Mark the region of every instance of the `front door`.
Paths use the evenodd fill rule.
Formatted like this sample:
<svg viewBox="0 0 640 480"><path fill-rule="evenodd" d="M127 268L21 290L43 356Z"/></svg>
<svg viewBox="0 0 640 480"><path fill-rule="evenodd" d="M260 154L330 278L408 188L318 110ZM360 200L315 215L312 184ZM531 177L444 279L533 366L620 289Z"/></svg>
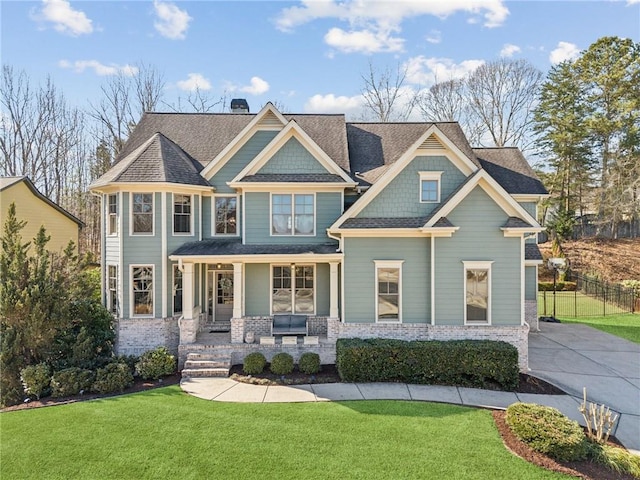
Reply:
<svg viewBox="0 0 640 480"><path fill-rule="evenodd" d="M213 317L214 321L227 321L231 319L233 311L233 272L227 271L210 271L208 281L208 303L209 315Z"/></svg>

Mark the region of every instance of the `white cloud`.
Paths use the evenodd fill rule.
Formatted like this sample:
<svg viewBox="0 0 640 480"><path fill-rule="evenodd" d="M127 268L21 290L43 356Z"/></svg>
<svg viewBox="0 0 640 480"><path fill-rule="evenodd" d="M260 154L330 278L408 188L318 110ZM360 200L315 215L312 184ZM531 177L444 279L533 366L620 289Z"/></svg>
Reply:
<svg viewBox="0 0 640 480"><path fill-rule="evenodd" d="M406 80L410 83L425 86L444 81L461 78L473 71L486 62L478 59L465 60L457 64L453 60L446 58L439 58L433 57L429 58L420 56L410 58L404 65L407 70Z"/></svg>
<svg viewBox="0 0 640 480"><path fill-rule="evenodd" d="M640 3L640 0L627 0L627 6L630 6L631 5Z"/></svg>
<svg viewBox="0 0 640 480"><path fill-rule="evenodd" d="M337 49L345 53L361 52L367 54L382 52L393 52L402 51L404 40L400 38L391 36L390 32L382 32L384 31L373 32L368 30L354 31L347 32L339 28L331 28L324 38L328 45Z"/></svg>
<svg viewBox="0 0 640 480"><path fill-rule="evenodd" d="M580 52L579 48L574 44L568 42L560 41L555 49L550 52L549 58L550 62L555 65L567 60L574 60L579 56Z"/></svg>
<svg viewBox="0 0 640 480"><path fill-rule="evenodd" d="M84 34L89 34L93 32L92 20L88 18L84 12L73 9L67 0L42 0L42 9L31 16L36 20L53 23L53 27L56 31L73 36L78 36Z"/></svg>
<svg viewBox="0 0 640 480"><path fill-rule="evenodd" d="M513 56L514 54L519 53L521 52L521 48L519 46L511 44L505 44L501 50L500 52L500 56L508 58Z"/></svg>
<svg viewBox="0 0 640 480"><path fill-rule="evenodd" d="M204 91L209 90L212 88L210 81L202 75L198 73L189 73L186 80L181 80L176 82L177 86L180 90L194 92L192 91L200 90Z"/></svg>
<svg viewBox="0 0 640 480"><path fill-rule="evenodd" d="M158 19L154 24L155 29L163 36L170 39L184 39L186 36L186 32L189 27L189 22L193 19L189 15L186 10L182 10L172 3L164 3L158 0L154 0L154 9Z"/></svg>
<svg viewBox="0 0 640 480"><path fill-rule="evenodd" d="M255 76L250 79L250 85L240 86L235 84L227 83L225 89L231 92L237 91L247 93L253 95L260 95L265 93L270 90L270 86L268 82L257 76Z"/></svg>
<svg viewBox="0 0 640 480"><path fill-rule="evenodd" d="M426 41L433 44L437 44L441 43L442 37L441 32L438 30L431 30L427 36L426 37Z"/></svg>
<svg viewBox="0 0 640 480"><path fill-rule="evenodd" d="M81 60L73 62L66 60L61 60L57 63L59 67L72 70L77 73L82 73L88 69L92 69L97 76L105 76L121 74L127 76L135 76L138 72L138 67L130 65L118 65L114 63L106 65L96 60Z"/></svg>
<svg viewBox="0 0 640 480"><path fill-rule="evenodd" d="M346 96L337 96L333 94L328 94L324 95L316 94L308 99L304 106L304 111L307 113L344 113L348 115L354 115L360 113L364 104L364 100L362 96L358 95L350 97Z"/></svg>

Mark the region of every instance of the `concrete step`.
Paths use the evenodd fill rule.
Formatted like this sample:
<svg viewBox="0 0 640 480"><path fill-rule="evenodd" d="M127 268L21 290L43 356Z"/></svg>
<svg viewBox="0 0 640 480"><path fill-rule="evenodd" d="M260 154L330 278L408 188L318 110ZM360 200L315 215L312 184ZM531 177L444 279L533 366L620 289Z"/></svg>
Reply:
<svg viewBox="0 0 640 480"><path fill-rule="evenodd" d="M218 321L216 322L210 323L203 325L202 330L210 333L215 332L231 332L231 326L230 321Z"/></svg>
<svg viewBox="0 0 640 480"><path fill-rule="evenodd" d="M230 353L226 351L204 351L200 352L192 352L187 354L187 361L205 361L209 360L214 361L230 361Z"/></svg>
<svg viewBox="0 0 640 480"><path fill-rule="evenodd" d="M221 368L230 368L230 359L226 359L216 360L193 360L189 359L185 362L184 369L198 369Z"/></svg>
<svg viewBox="0 0 640 480"><path fill-rule="evenodd" d="M182 377L194 378L197 377L229 377L229 368L196 368L188 369L186 368L182 370Z"/></svg>

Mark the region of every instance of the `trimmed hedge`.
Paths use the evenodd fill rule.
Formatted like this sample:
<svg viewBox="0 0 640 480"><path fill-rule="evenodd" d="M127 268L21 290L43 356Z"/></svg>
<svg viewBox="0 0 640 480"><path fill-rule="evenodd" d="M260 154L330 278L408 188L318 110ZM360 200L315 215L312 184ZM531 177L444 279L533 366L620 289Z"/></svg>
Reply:
<svg viewBox="0 0 640 480"><path fill-rule="evenodd" d="M294 368L294 362L293 358L290 354L283 352L273 355L270 365L270 369L272 373L279 375L286 375L292 373Z"/></svg>
<svg viewBox="0 0 640 480"><path fill-rule="evenodd" d="M416 384L434 384L463 386L481 388L499 388L505 390L515 390L519 383L518 351L513 345L499 341L477 340L435 341L408 341L385 339L338 339L336 346L336 365L341 379L346 382L380 382L397 381Z"/></svg>
<svg viewBox="0 0 640 480"><path fill-rule="evenodd" d="M312 375L320 372L321 368L321 364L320 357L317 353L310 352L306 352L301 355L298 364L298 368L301 372L305 374Z"/></svg>
<svg viewBox="0 0 640 480"><path fill-rule="evenodd" d="M143 379L149 379L156 380L164 376L167 376L175 373L177 366L176 358L164 347L159 347L157 348L146 352L141 355L139 360L136 364L136 373Z"/></svg>
<svg viewBox="0 0 640 480"><path fill-rule="evenodd" d="M535 404L515 403L507 408L505 420L515 435L521 440L537 451L560 461L574 461L584 459L589 455L590 446L582 428L577 422L571 420L554 408Z"/></svg>
<svg viewBox="0 0 640 480"><path fill-rule="evenodd" d="M265 357L262 353L258 352L254 352L249 354L244 358L243 365L243 372L248 375L256 375L262 373L265 367L267 362Z"/></svg>
<svg viewBox="0 0 640 480"><path fill-rule="evenodd" d="M95 383L93 383L92 390L98 393L105 394L115 392L122 392L134 383L134 378L130 368L126 363L115 362L107 365L103 368L97 370Z"/></svg>

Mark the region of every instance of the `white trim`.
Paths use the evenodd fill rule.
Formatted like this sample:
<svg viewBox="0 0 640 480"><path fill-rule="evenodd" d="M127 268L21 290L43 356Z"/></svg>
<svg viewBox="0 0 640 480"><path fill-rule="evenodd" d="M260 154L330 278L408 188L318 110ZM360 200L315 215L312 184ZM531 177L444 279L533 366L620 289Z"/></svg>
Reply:
<svg viewBox="0 0 640 480"><path fill-rule="evenodd" d="M390 165L378 180L341 216L334 222L330 229L338 228L346 219L356 217L409 163L419 156L440 156L444 153L449 160L467 177L479 169L469 158L452 143L436 125L432 125L405 152L397 161ZM451 153L449 156L446 151L442 152L438 152L434 155L433 151L419 149L423 142L433 134L439 141L444 144Z"/></svg>
<svg viewBox="0 0 640 480"><path fill-rule="evenodd" d="M346 318L345 305L345 292L344 269L344 261L339 262L339 276L341 295L340 301L341 305L340 314L340 321L344 323Z"/></svg>
<svg viewBox="0 0 640 480"><path fill-rule="evenodd" d="M156 285L155 281L156 273L155 264L130 264L129 267L130 274L129 276L130 280L129 285L130 297L129 306L130 310L129 313L131 318L155 318L156 302L155 295ZM134 314L134 302L133 279L133 269L138 267L152 268L152 314Z"/></svg>
<svg viewBox="0 0 640 480"><path fill-rule="evenodd" d="M341 182L252 182L227 182L227 185L231 188L239 190L240 189L251 192L296 191L300 191L305 192L311 190L318 192L339 192L348 187L355 187L355 183L348 184Z"/></svg>
<svg viewBox="0 0 640 480"><path fill-rule="evenodd" d="M435 269L435 244L436 246L435 238L437 237L431 236L431 250L430 254L431 268L431 275L430 279L431 285L431 325L435 325L435 303L436 295L435 286L436 288L435 280L436 276Z"/></svg>
<svg viewBox="0 0 640 480"><path fill-rule="evenodd" d="M152 191L147 191L143 192L129 192L129 236L155 236L155 225L156 207L155 203L156 192ZM133 196L137 194L142 195L148 194L152 196L152 210L151 214L152 220L152 232L142 232L134 233L133 229L134 221L133 204L134 206Z"/></svg>
<svg viewBox="0 0 640 480"><path fill-rule="evenodd" d="M241 193L241 204L240 204L242 220L241 219L242 225L241 223L242 235L242 244L244 245L246 241L246 228L245 230L246 223L245 219L246 217L245 213L246 209L245 207L246 203L246 195L244 189Z"/></svg>
<svg viewBox="0 0 640 480"><path fill-rule="evenodd" d="M107 262L105 265L106 272L105 279L106 277L105 288L105 301L104 305L108 310L111 315L115 318L120 318L122 309L119 299L119 293L121 286L119 281L120 269L117 263ZM116 270L116 274L115 278L116 282L116 289L115 293L117 305L117 310L115 313L111 311L111 301L112 299L110 293L109 280L110 282L109 267L114 267Z"/></svg>
<svg viewBox="0 0 640 480"><path fill-rule="evenodd" d="M106 206L107 224L106 226L107 236L112 237L117 237L120 235L119 224L119 219L121 211L121 206L118 201L118 196L117 192L106 194L107 199ZM116 208L115 217L115 232L112 233L110 230L111 226L111 222L110 201L111 196L115 197L116 201L115 204Z"/></svg>
<svg viewBox="0 0 640 480"><path fill-rule="evenodd" d="M106 235L103 233L107 232L106 221L106 216L107 208L106 206L107 202L105 199L107 194L100 194L100 226L101 230L100 241L100 251L105 261L100 263L101 279L103 279L107 276L106 269ZM106 293L103 287L101 290L101 304L106 307ZM104 287L104 285L101 281L101 285Z"/></svg>
<svg viewBox="0 0 640 480"><path fill-rule="evenodd" d="M331 234L340 234L342 238L354 237L377 238L404 237L451 237L461 227L435 227L425 228L420 228L350 228L326 229Z"/></svg>
<svg viewBox="0 0 640 480"><path fill-rule="evenodd" d="M284 127L288 122L270 101L255 116L239 134L199 173L205 178L212 178L229 160L257 131L264 130L274 130L274 127L265 128L258 125L262 119L270 112L278 118Z"/></svg>
<svg viewBox="0 0 640 480"><path fill-rule="evenodd" d="M317 203L316 192L296 193L270 193L269 212L269 229L270 237L316 237L316 225L317 217L316 213ZM287 234L277 234L273 233L273 195L291 195L291 233ZM295 209L295 197L299 195L312 196L313 198L313 232L309 234L295 234L295 218L296 214Z"/></svg>
<svg viewBox="0 0 640 480"><path fill-rule="evenodd" d="M295 270L296 267L313 267L313 312L306 314L311 315L316 315L317 309L317 263L293 263L269 263L270 273L269 307L270 315L274 315L273 308L273 292L274 288L273 283L273 273L274 267L289 267L291 275L291 315L303 315L305 314L295 312L295 294L297 289L295 285L296 281Z"/></svg>
<svg viewBox="0 0 640 480"><path fill-rule="evenodd" d="M169 259L173 261L181 261L185 263L230 263L237 262L241 259L245 263L268 263L291 264L293 259L301 263L309 264L322 263L326 263L330 261L343 261L344 257L344 253L324 254L305 253L307 254L255 254L245 255L200 255L196 256L188 255L169 255Z"/></svg>
<svg viewBox="0 0 640 480"><path fill-rule="evenodd" d="M525 325L525 262L521 260L521 279L520 277L521 285L521 325ZM521 259L524 259L525 255L525 240L524 235L521 239Z"/></svg>
<svg viewBox="0 0 640 480"><path fill-rule="evenodd" d="M174 193L186 193L184 194L197 193L210 194L216 190L213 186L208 186L180 184L165 182L147 182L141 181L139 182L122 182L110 183L100 188L92 188L91 191L106 194L116 192L148 193L149 191Z"/></svg>
<svg viewBox="0 0 640 480"><path fill-rule="evenodd" d="M544 263L543 260L524 260L524 265L527 266L536 266L541 265Z"/></svg>
<svg viewBox="0 0 640 480"><path fill-rule="evenodd" d="M162 292L161 296L162 300L162 318L167 318L167 200L166 198L167 194L163 192L161 194L161 208L162 212L161 221L161 261L162 275L161 273Z"/></svg>
<svg viewBox="0 0 640 480"><path fill-rule="evenodd" d="M419 177L419 188L418 195L419 203L440 203L441 199L441 183L442 171L418 171ZM436 181L437 185L436 200L424 200L422 197L422 185L423 181Z"/></svg>
<svg viewBox="0 0 640 480"><path fill-rule="evenodd" d="M200 241L202 240L203 232L203 218L202 199L202 195L197 195L198 201L198 205L199 221L198 240Z"/></svg>
<svg viewBox="0 0 640 480"><path fill-rule="evenodd" d="M328 172L339 176L348 184L355 185L352 179L340 168L294 120L290 120L284 128L266 145L264 149L231 180L230 185L240 181L246 176L256 174L274 155L278 153L283 146L290 140L294 138L299 141L302 145Z"/></svg>
<svg viewBox="0 0 640 480"><path fill-rule="evenodd" d="M120 313L119 318L124 318L124 297L125 293L124 288L124 232L124 215L120 215L119 222L119 229L122 233L119 237L119 262L120 268L118 269L119 281L119 297L118 299L120 307ZM122 207L121 211L123 211L124 203L124 192L118 192L120 204Z"/></svg>
<svg viewBox="0 0 640 480"><path fill-rule="evenodd" d="M463 265L463 307L464 325L471 325L484 326L492 324L492 267L493 261L462 261ZM487 290L488 288L487 297L487 322L467 321L467 282L466 278L468 270L474 270L472 269L487 270Z"/></svg>
<svg viewBox="0 0 640 480"><path fill-rule="evenodd" d="M178 237L195 236L195 202L193 194L187 194L172 192L171 201L171 216L172 232L172 236ZM190 209L189 218L189 232L175 232L175 206L176 208L175 197L176 195L179 195L190 198L189 205Z"/></svg>
<svg viewBox="0 0 640 480"><path fill-rule="evenodd" d="M551 194L512 194L513 199L519 202L533 202L537 203L543 199L550 198Z"/></svg>
<svg viewBox="0 0 640 480"><path fill-rule="evenodd" d="M240 236L240 230L237 224L238 224L240 204L240 195L237 193L233 194L215 194L212 196L211 211L211 237L219 237L236 238ZM216 198L220 198L222 197L230 198L235 197L236 199L236 234L220 234L216 233Z"/></svg>
<svg viewBox="0 0 640 480"><path fill-rule="evenodd" d="M402 323L402 275L403 277L402 266L405 260L374 260L374 264L375 272L374 276L375 284L375 295L374 299L375 315L375 322L384 324L386 323L395 324ZM379 289L378 272L382 268L393 268L398 269L399 273L398 282L398 320L380 320L378 308L379 308L379 303L378 299L379 295L378 287Z"/></svg>

